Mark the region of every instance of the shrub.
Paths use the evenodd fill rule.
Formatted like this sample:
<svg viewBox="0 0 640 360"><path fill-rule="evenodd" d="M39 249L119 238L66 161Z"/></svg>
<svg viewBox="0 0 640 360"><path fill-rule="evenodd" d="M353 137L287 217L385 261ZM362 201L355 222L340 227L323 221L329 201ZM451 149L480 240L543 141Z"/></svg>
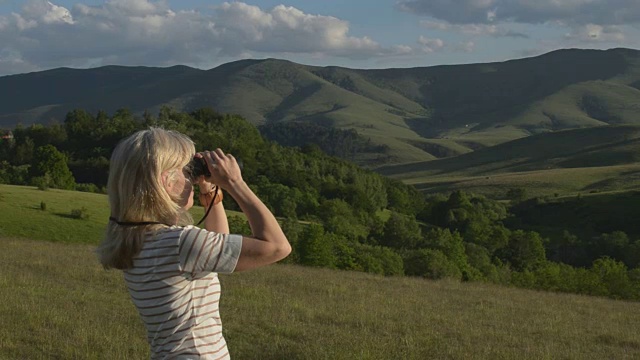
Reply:
<svg viewBox="0 0 640 360"><path fill-rule="evenodd" d="M252 233L251 229L247 220L240 216L236 215L232 215L228 217L228 221L230 233L235 234L247 235L251 235Z"/></svg>
<svg viewBox="0 0 640 360"><path fill-rule="evenodd" d="M77 219L83 219L81 220L87 219L89 218L89 214L87 212L88 210L84 207L83 207L79 209L72 209L71 212L71 217Z"/></svg>
<svg viewBox="0 0 640 360"><path fill-rule="evenodd" d="M462 274L459 268L445 256L446 255L439 250L427 249L421 249L419 250L408 251L404 253L404 271L407 275L414 276L420 276L431 279L454 278L452 279L461 280Z"/></svg>
<svg viewBox="0 0 640 360"><path fill-rule="evenodd" d="M95 184L89 183L79 183L75 184L75 190L78 191L83 192L100 193L101 189L97 186Z"/></svg>
<svg viewBox="0 0 640 360"><path fill-rule="evenodd" d="M336 238L334 237L327 236L322 225L316 224L311 224L304 229L298 241L298 252L301 264L311 266L335 268L337 260L333 251L334 245L332 241Z"/></svg>
<svg viewBox="0 0 640 360"><path fill-rule="evenodd" d="M37 187L39 190L44 191L48 190L50 187L50 181L49 177L47 175L39 177L34 177L31 181L32 185Z"/></svg>

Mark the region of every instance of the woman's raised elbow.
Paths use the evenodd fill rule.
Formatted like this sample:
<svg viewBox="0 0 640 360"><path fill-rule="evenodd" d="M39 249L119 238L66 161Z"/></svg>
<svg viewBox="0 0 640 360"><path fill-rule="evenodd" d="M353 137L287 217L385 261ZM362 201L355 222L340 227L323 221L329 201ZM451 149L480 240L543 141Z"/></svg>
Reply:
<svg viewBox="0 0 640 360"><path fill-rule="evenodd" d="M279 261L285 258L292 252L292 248L290 244L287 240L286 238L283 240L273 247L273 252L272 257L276 260L274 261Z"/></svg>
<svg viewBox="0 0 640 360"><path fill-rule="evenodd" d="M242 250L240 256L241 269L245 267L244 263L247 262L247 268L262 266L277 262L287 257L292 252L292 248L285 236L277 240L261 240L254 238L249 238L245 237L243 241Z"/></svg>
<svg viewBox="0 0 640 360"><path fill-rule="evenodd" d="M279 251L282 257L281 259L283 259L287 257L292 252L292 248L288 241L280 247L280 251Z"/></svg>

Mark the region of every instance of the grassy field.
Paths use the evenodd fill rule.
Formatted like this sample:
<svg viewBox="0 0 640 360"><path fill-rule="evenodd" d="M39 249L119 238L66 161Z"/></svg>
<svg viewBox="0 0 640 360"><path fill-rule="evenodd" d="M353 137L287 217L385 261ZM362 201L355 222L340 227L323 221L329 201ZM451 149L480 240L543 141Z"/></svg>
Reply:
<svg viewBox="0 0 640 360"><path fill-rule="evenodd" d="M640 357L640 340L637 335L637 325L640 320L640 304L581 296L537 292L487 285L403 278L386 278L359 273L334 271L286 265L275 265L267 268L222 277L224 292L221 309L227 339L232 356L237 359L575 359L631 359ZM0 359L141 359L149 356L143 327L125 289L121 274L115 271L106 272L96 263L92 246L6 238L0 238L2 249L0 256Z"/></svg>
<svg viewBox="0 0 640 360"><path fill-rule="evenodd" d="M375 169L381 174L397 179L414 186L426 193L448 192L459 189L500 198L510 188L518 187L525 188L532 196L573 195L580 193L633 190L640 188L640 127L632 125L569 130L533 136L445 159L385 166Z"/></svg>
<svg viewBox="0 0 640 360"><path fill-rule="evenodd" d="M92 244L97 245L103 236L110 212L106 195L80 192L72 192L54 189L42 191L34 187L29 187L6 185L0 185L0 236L13 236L45 241ZM85 208L88 218L81 220L71 217L71 210ZM195 221L199 221L204 214L203 207L193 207L190 212ZM242 215L238 212L228 211L229 215ZM46 203L46 210L41 210L41 202Z"/></svg>
<svg viewBox="0 0 640 360"><path fill-rule="evenodd" d="M221 305L226 337L234 359L601 359L632 359L640 357L640 340L637 335L637 325L640 321L640 304L592 297L531 291L486 284L375 276L362 273L309 268L290 265L276 265L258 270L221 277L224 290ZM143 326L128 296L120 272L103 270L95 260L94 250L106 221L106 196L62 191L39 191L33 188L1 185L0 190L0 230L0 320L0 359L140 359L149 357ZM63 215L84 205L90 216L87 220L72 219ZM40 210L39 201L47 202L47 211Z"/></svg>
<svg viewBox="0 0 640 360"><path fill-rule="evenodd" d="M627 191L640 189L640 165L621 165L615 166L580 168L555 169L475 176L459 176L445 175L423 176L404 180L404 182L428 194L437 193L449 193L454 190L462 190L500 199L505 197L507 191L512 188L522 188L526 189L528 197L541 196L572 196L599 193Z"/></svg>
<svg viewBox="0 0 640 360"><path fill-rule="evenodd" d="M531 207L525 206L515 208L513 212L516 216L505 221L507 224L514 223L515 227L539 232L544 237L550 237L552 243L561 243L566 230L586 242L602 234L623 231L633 240L640 239L640 224L637 220L637 215L640 211L640 191L626 191L624 192L617 192L590 194L578 197L566 197L554 198ZM563 219L560 224L557 219Z"/></svg>

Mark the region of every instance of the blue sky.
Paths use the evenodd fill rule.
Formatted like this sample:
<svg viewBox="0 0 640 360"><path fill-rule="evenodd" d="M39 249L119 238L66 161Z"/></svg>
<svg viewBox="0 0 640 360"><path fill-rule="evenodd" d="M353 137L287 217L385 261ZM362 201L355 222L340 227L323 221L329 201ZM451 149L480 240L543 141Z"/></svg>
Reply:
<svg viewBox="0 0 640 360"><path fill-rule="evenodd" d="M167 0L163 1L141 0L32 0L22 1L0 0L0 75L30 72L65 66L82 68L113 64L124 65L166 66L181 64L207 69L235 60L249 58L279 58L305 64L324 66L334 65L355 68L409 67L499 61L536 55L563 48L588 48L605 49L617 47L640 48L640 0L628 0L343 0L241 1Z"/></svg>

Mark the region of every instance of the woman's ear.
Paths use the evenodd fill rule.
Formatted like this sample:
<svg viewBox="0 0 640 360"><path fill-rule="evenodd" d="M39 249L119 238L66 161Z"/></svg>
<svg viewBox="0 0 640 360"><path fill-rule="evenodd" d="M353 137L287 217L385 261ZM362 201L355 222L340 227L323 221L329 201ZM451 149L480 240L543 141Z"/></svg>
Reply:
<svg viewBox="0 0 640 360"><path fill-rule="evenodd" d="M174 183L171 179L170 172L168 169L167 171L163 171L161 174L161 178L163 186L168 193L172 193L173 183Z"/></svg>

